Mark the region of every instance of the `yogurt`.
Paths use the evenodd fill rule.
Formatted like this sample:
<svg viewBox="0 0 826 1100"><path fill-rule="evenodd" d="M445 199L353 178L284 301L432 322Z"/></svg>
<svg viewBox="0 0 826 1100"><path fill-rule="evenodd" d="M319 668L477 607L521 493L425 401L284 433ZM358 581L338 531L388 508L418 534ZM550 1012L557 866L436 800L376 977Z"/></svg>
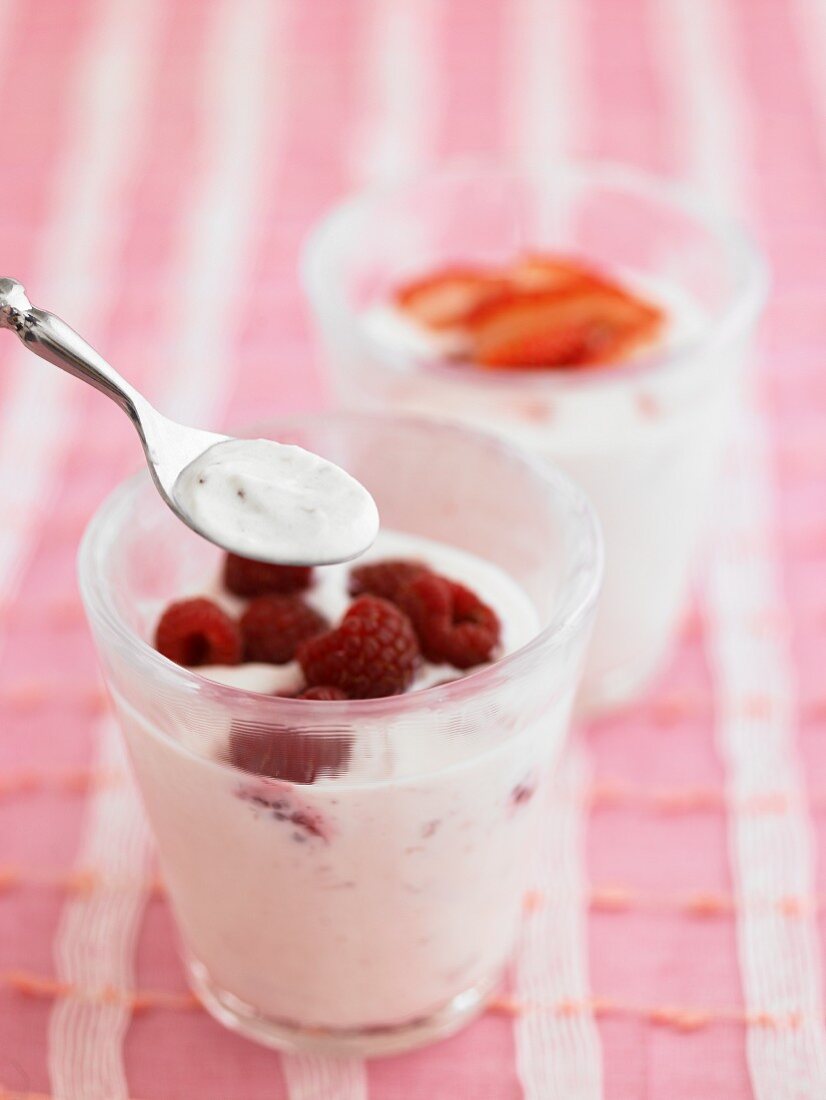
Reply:
<svg viewBox="0 0 826 1100"><path fill-rule="evenodd" d="M379 524L377 506L365 488L340 467L302 448L266 440L227 439L208 448L181 472L172 491L177 504L191 518L193 526L212 541L243 556L285 564L319 565L350 560L365 551L376 537Z"/></svg>
<svg viewBox="0 0 826 1100"><path fill-rule="evenodd" d="M486 673L472 672L447 692L439 687L361 704L292 703L286 723L326 714L329 731L352 735L352 752L344 775L321 776L312 785L296 785L250 775L225 765L232 720L216 706L205 731L203 715L166 710L162 719L150 720L131 687L115 686L114 696L158 843L165 879L186 946L195 987L217 1013L317 1036L382 1035L395 1029L418 1028L451 1005L478 1006L501 975L516 934L546 775L564 740L573 686L549 697L548 677L520 678L502 674L493 693L474 691L474 676L495 675L496 664ZM539 631L538 615L522 589L500 569L474 555L420 538L382 532L370 556L415 558L475 589L500 615L503 654L524 646ZM346 568L325 570L308 598L334 619L346 603ZM251 689L272 690L274 672L263 665L242 669L197 669L199 673ZM416 687L461 674L453 668L428 669ZM292 674L284 667L274 674L281 682Z"/></svg>

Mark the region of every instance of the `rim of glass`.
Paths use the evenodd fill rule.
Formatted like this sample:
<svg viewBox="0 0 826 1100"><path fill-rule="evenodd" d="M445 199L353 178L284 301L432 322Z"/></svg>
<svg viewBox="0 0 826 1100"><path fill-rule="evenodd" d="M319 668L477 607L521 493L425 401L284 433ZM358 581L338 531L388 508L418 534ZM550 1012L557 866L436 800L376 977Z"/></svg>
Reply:
<svg viewBox="0 0 826 1100"><path fill-rule="evenodd" d="M565 388L604 387L666 371L672 373L690 369L699 354L724 344L735 334L746 329L757 317L768 293L769 268L758 245L738 221L714 205L705 196L684 183L618 162L606 160L563 161L548 169L504 165L477 159L463 159L433 170L419 172L350 194L331 208L311 230L303 245L300 267L303 286L311 302L318 294L333 302L341 321L367 339L344 293L327 274L327 256L348 229L348 222L369 212L372 207L417 186L464 177L485 176L501 180L541 181L550 178L581 186L589 185L645 198L678 211L693 220L715 238L729 262L734 284L726 307L707 320L701 331L671 348L651 351L636 359L614 365L579 368L575 371L486 368L482 372L473 363L459 364L440 355L411 357L415 370L467 379L480 386L560 390Z"/></svg>
<svg viewBox="0 0 826 1100"><path fill-rule="evenodd" d="M273 696L218 683L165 658L129 626L114 608L97 567L113 524L122 525L134 509L138 493L152 483L149 473L144 469L124 480L103 500L88 523L81 540L77 558L79 588L89 617L101 625L134 659L154 670L160 680L171 686L221 702L243 703L259 708L262 717L271 710L282 724L288 715L330 719L369 719L454 701L477 691L493 690L507 672L517 673L534 662L539 652L550 654L562 647L579 628L596 603L602 581L604 554L601 526L587 495L555 466L487 432L438 418L364 413L336 412L285 416L259 422L252 427L269 430L277 425L286 430L330 424L331 420L358 425L393 423L467 438L525 468L526 473L537 478L557 497L561 513L581 531L575 542L583 557L580 562L567 561L560 594L547 625L525 645L478 671L442 685L377 699L314 702Z"/></svg>

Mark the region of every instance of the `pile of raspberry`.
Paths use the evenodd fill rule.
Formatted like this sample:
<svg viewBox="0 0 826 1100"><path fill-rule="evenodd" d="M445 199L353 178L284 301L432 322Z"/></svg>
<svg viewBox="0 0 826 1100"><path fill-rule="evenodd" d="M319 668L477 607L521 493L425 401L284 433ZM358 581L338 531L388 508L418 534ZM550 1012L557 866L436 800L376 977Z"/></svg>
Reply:
<svg viewBox="0 0 826 1100"><path fill-rule="evenodd" d="M379 698L409 691L423 661L449 665L464 671L493 659L502 633L497 614L468 588L429 569L424 563L392 558L352 568L347 589L353 599L339 624L332 625L305 598L314 581L313 569L260 563L229 553L224 564L223 583L228 592L249 600L237 621L208 597L188 599L169 605L156 627L155 644L158 651L174 662L189 667L263 662L278 665L298 660L306 684L296 698L316 701Z"/></svg>

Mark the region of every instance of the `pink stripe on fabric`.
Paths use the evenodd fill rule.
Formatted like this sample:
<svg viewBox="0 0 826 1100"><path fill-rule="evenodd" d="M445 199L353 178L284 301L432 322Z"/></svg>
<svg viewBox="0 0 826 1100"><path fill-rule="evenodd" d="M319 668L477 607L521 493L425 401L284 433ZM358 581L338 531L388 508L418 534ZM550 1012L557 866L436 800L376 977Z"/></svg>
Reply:
<svg viewBox="0 0 826 1100"><path fill-rule="evenodd" d="M437 60L443 92L439 106L439 129L437 155L442 159L481 155L488 157L500 152L504 144L507 124L507 72L502 47L507 38L511 16L511 0L487 0L483 5L476 0L455 0L449 5L442 5L439 10L441 27L440 44Z"/></svg>
<svg viewBox="0 0 826 1100"><path fill-rule="evenodd" d="M5 270L24 282L42 276L42 237L47 228L51 197L56 185L55 170L65 150L71 113L64 91L72 80L78 42L86 33L90 15L90 0L70 5L31 5L22 0L4 0L0 14L0 95L5 104L25 104L25 110L7 110L3 127L8 154L0 178L0 230ZM15 345L3 341L3 359ZM51 79L42 78L45 70Z"/></svg>
<svg viewBox="0 0 826 1100"><path fill-rule="evenodd" d="M814 922L808 909L813 893L813 828L804 792L795 739L795 687L774 543L769 466L763 423L755 410L747 408L738 424L715 522L706 610L710 633L709 648L718 694L717 734L731 795L730 840L736 890L743 903L758 893L774 902L789 894L801 898L806 909L799 919L746 906L738 912L738 938L742 979L748 1012L797 1014L800 1026L784 1031L754 1025L748 1029L747 1048L753 1091L762 1100L822 1097L826 1091L826 1041L820 985L820 959ZM670 0L667 7L682 79L677 89L686 128L689 170L709 191L730 204L746 202L749 190L741 171L748 164L756 123L751 114L745 89L739 80L733 34L726 9L707 0ZM743 801L779 788L786 795L786 811L765 819L738 810ZM779 628L756 633L744 624L766 607L779 609ZM755 697L764 701L759 709L749 704Z"/></svg>
<svg viewBox="0 0 826 1100"><path fill-rule="evenodd" d="M583 80L588 84L589 100L593 100L586 128L581 138L585 153L604 159L616 160L661 172L666 169L665 117L658 104L660 90L657 68L652 55L645 0L625 0L621 5L603 0L582 0L583 39L587 45L583 52Z"/></svg>

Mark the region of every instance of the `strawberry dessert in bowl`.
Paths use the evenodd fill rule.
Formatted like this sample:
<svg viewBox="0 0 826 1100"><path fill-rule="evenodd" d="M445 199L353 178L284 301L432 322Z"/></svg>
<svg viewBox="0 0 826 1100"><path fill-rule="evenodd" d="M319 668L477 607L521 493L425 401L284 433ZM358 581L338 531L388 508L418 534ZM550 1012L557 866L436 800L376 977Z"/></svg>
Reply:
<svg viewBox="0 0 826 1100"><path fill-rule="evenodd" d="M721 447L740 386L745 350L763 299L765 276L760 258L738 230L677 188L630 169L598 165L562 167L547 175L527 175L499 168L460 167L448 169L347 200L323 221L306 245L304 279L337 395L345 406L454 418L497 432L559 465L587 491L601 519L606 543L605 581L581 694L585 706L600 707L632 698L646 685L667 649L685 603L691 560L700 534Z"/></svg>
<svg viewBox="0 0 826 1100"><path fill-rule="evenodd" d="M81 588L104 671L152 826L193 989L223 1023L272 1046L375 1054L405 1049L448 1034L480 1010L500 979L515 938L549 776L565 739L601 578L601 544L597 522L585 497L564 476L483 432L425 420L335 414L274 422L254 434L306 447L342 465L368 489L378 505L383 527L369 553L353 562L313 569L264 564L221 553L175 520L143 475L121 485L92 521L80 551Z"/></svg>

